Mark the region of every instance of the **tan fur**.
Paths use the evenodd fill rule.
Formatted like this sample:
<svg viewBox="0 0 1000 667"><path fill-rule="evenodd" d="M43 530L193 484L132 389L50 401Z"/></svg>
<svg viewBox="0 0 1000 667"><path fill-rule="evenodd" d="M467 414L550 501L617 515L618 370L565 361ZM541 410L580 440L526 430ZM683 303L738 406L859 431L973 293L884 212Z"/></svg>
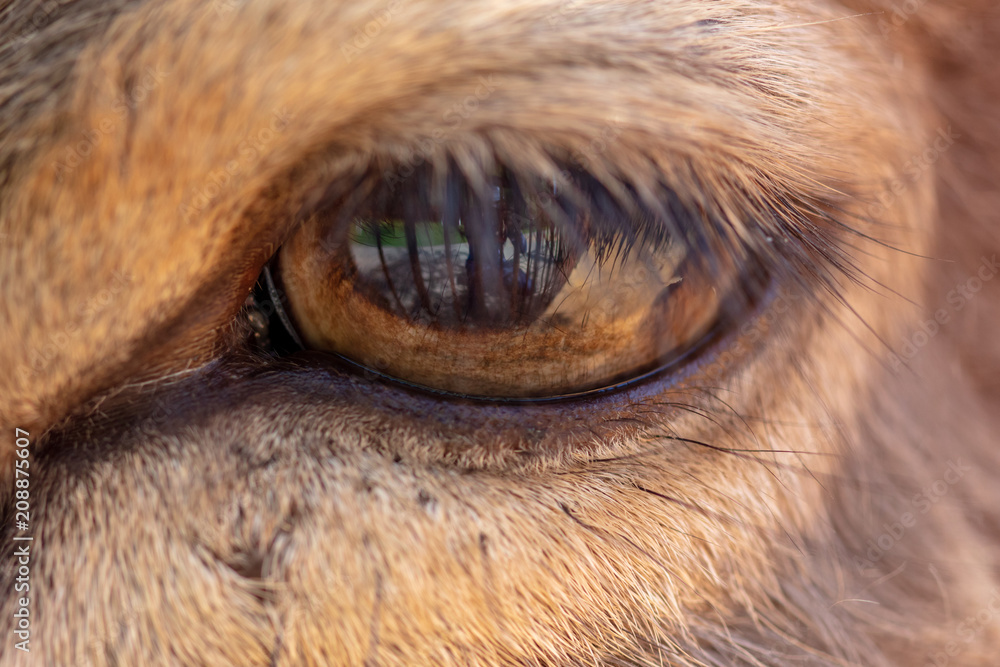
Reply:
<svg viewBox="0 0 1000 667"><path fill-rule="evenodd" d="M889 1L681 0L627 3L477 0L168 2L15 2L0 11L2 34L24 36L0 46L0 478L10 492L15 426L32 433L31 654L13 650L13 509L0 534L0 665L921 665L948 650L950 665L994 666L1000 643L1000 549L998 279L954 310L948 294L1000 250L1000 144L999 15L988 0L926 1L894 25ZM857 265L856 281L814 258L835 289L785 275L779 295L698 365L657 396L636 389L602 401L559 408L486 408L399 397L366 381L249 358L231 324L261 268L329 183L371 155L397 164L441 128L433 155L471 160L491 150L528 169L589 150L611 135L590 165L642 185L660 177L688 203L717 209L735 236L761 234L745 214L750 198L781 198L815 218L795 233L829 241ZM266 127L273 132L209 203L197 206L206 183ZM905 364L892 355L942 308L951 319ZM868 545L909 512L917 521L884 555L870 559ZM963 473L924 514L913 500L959 461ZM903 167L949 130L959 138L911 180ZM486 79L495 89L455 128L446 116ZM959 625L991 607L997 611L969 637ZM389 15L367 42L355 39L375 17Z"/></svg>

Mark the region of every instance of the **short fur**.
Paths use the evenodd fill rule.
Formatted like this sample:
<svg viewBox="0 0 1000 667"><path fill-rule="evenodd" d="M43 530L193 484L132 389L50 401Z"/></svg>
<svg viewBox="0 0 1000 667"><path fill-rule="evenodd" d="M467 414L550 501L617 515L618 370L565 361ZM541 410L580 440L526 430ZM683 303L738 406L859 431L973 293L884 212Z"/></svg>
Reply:
<svg viewBox="0 0 1000 667"><path fill-rule="evenodd" d="M0 7L0 459L5 487L12 485L14 427L31 432L31 654L14 649L14 509L6 504L0 542L0 665L923 665L994 666L1000 641L1000 488L997 484L999 279L960 300L952 296L999 252L1000 15L991 0L892 3L880 0L674 0L625 2L490 0L159 2L13 0ZM662 181L689 204L714 208L732 234L767 256L780 290L746 324L675 381L638 387L592 402L550 406L476 406L411 395L306 358L293 362L253 358L233 321L262 266L336 178L372 156L402 166L431 137L429 160L497 153L528 168L582 154L592 169L638 186ZM773 222L744 216L748 200L787 206ZM219 169L250 154L220 185Z"/></svg>

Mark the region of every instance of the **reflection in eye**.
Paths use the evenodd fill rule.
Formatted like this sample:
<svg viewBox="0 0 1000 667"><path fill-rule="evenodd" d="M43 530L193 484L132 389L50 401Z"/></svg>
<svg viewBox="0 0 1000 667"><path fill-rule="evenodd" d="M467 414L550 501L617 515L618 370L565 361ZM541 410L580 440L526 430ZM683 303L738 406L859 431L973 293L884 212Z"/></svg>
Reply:
<svg viewBox="0 0 1000 667"><path fill-rule="evenodd" d="M711 333L731 278L712 270L639 207L622 207L593 179L581 174L529 179L499 168L489 177L465 178L454 168L442 175L427 167L393 190L377 179L363 187L365 204L336 203L309 218L280 252L279 270L299 336L312 348L329 351L394 378L433 389L480 397L507 398L548 397L584 392L626 381L676 360Z"/></svg>

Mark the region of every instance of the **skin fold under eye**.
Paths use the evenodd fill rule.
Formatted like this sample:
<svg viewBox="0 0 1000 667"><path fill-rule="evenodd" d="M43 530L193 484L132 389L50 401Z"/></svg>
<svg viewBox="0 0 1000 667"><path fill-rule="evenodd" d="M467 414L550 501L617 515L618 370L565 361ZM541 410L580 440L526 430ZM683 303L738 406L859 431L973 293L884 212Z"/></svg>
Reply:
<svg viewBox="0 0 1000 667"><path fill-rule="evenodd" d="M378 179L362 188L364 203L359 206L338 202L311 215L282 249L277 266L297 333L309 348L334 352L355 363L403 381L436 390L484 398L554 397L605 388L670 364L707 337L717 323L728 282L653 219L637 224L638 209L626 213L599 187L572 177L525 178L502 169L478 179L464 178L453 170L441 176L427 167L392 189Z"/></svg>

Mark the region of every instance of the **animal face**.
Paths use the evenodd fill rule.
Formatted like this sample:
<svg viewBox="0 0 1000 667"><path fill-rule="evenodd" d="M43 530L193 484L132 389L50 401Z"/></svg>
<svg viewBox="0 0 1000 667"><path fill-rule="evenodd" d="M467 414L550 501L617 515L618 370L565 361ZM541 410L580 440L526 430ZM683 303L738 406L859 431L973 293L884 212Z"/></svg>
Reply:
<svg viewBox="0 0 1000 667"><path fill-rule="evenodd" d="M668 0L654 2L378 0L372 2L12 0L0 12L0 425L2 665L993 665L1000 640L997 461L998 126L995 67L1000 17L991 2Z"/></svg>

